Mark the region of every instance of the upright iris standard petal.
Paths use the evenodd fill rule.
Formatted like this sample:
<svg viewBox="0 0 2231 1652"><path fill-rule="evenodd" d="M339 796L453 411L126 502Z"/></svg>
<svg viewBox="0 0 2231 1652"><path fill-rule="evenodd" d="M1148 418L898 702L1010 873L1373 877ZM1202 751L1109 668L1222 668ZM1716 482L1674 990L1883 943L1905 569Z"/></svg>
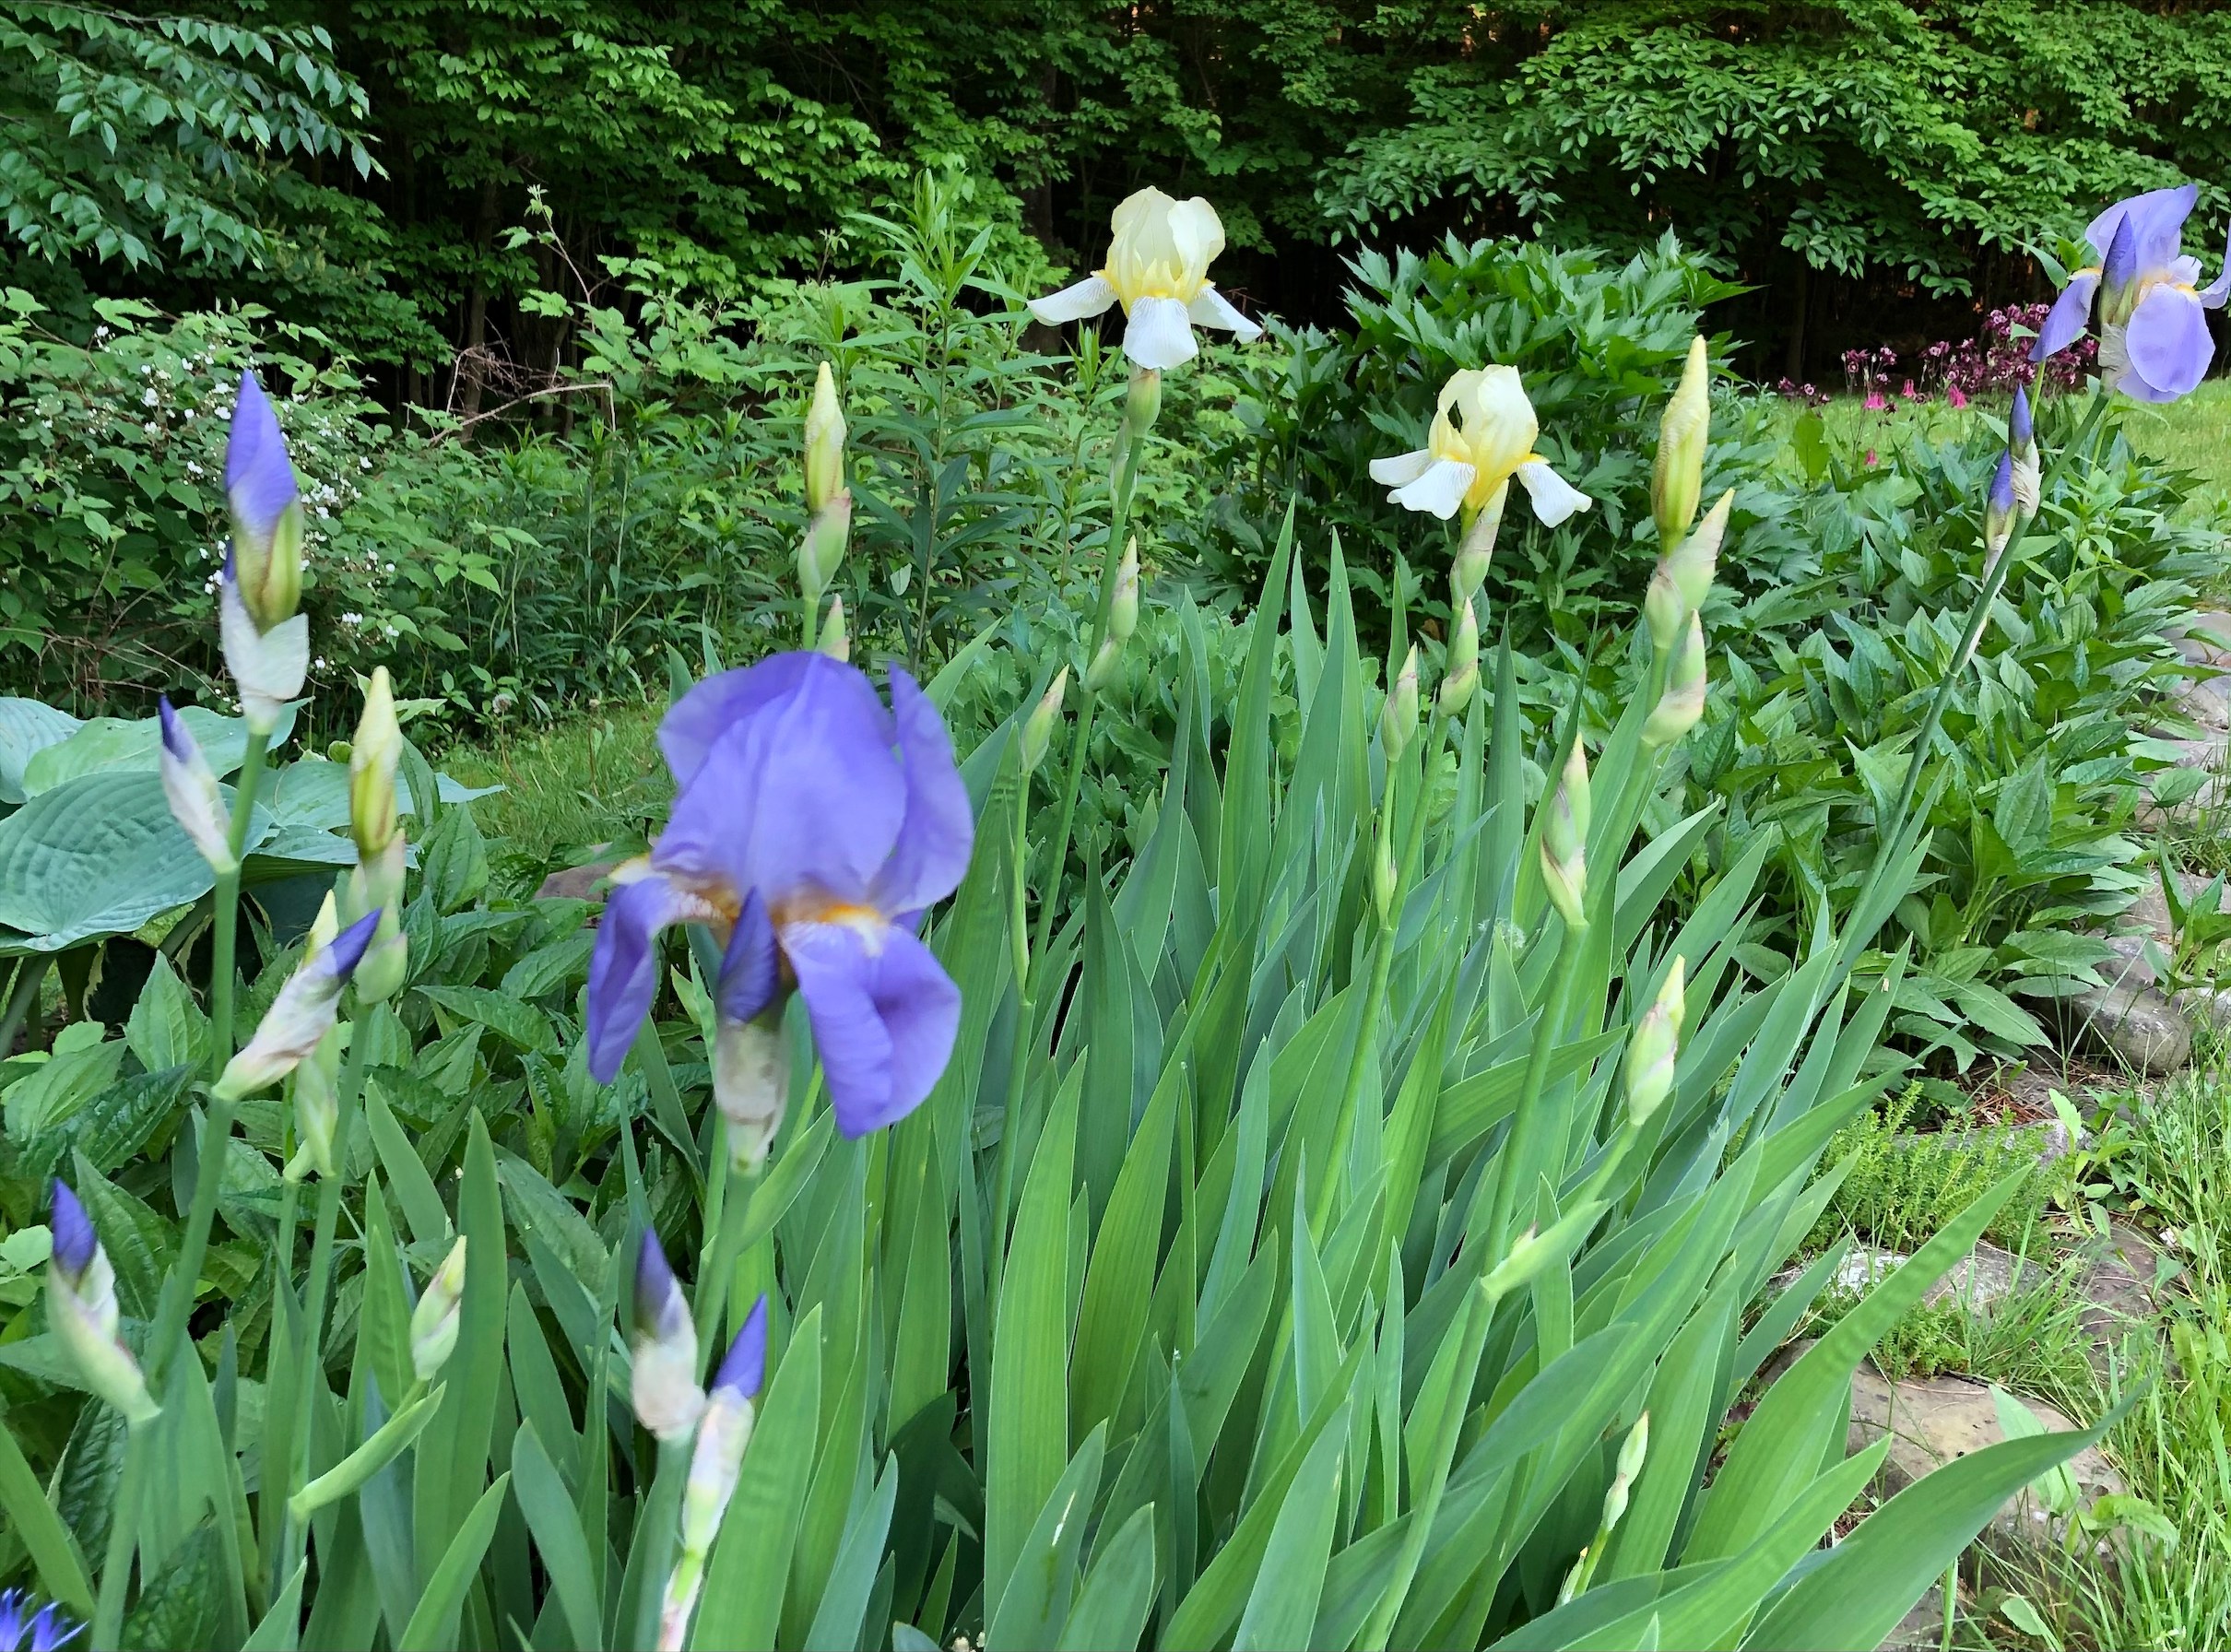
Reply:
<svg viewBox="0 0 2231 1652"><path fill-rule="evenodd" d="M965 877L974 844L974 812L955 762L950 737L933 703L906 673L893 669L891 678L893 717L904 801L897 840L868 892L878 910L893 914L916 913L952 893Z"/></svg>
<svg viewBox="0 0 2231 1652"><path fill-rule="evenodd" d="M2197 201L2198 184L2190 184L2154 190L2116 202L2088 224L2085 237L2095 248L2107 249L2127 225L2132 257L2146 267L2164 267L2179 254L2182 228Z"/></svg>

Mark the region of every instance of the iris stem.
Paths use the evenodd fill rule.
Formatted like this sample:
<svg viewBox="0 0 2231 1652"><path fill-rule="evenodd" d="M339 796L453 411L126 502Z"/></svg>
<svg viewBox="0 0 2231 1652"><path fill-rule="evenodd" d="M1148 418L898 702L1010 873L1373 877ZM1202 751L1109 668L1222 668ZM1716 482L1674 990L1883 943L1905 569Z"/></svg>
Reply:
<svg viewBox="0 0 2231 1652"><path fill-rule="evenodd" d="M183 1331L206 1251L236 1109L232 1098L213 1092L199 1143L195 1190L177 1260L165 1282L152 1335L148 1345L149 1383L159 1378L167 1364L172 1344ZM220 1075L233 1052L232 1029L235 942L240 872L269 736L251 727L234 796L229 844L234 868L218 878L213 907L211 1006L213 1075Z"/></svg>
<svg viewBox="0 0 2231 1652"><path fill-rule="evenodd" d="M106 1652L119 1646L128 1581L138 1534L140 1509L148 1465L147 1423L129 1421L117 1494L112 1506L103 1568L89 1646Z"/></svg>
<svg viewBox="0 0 2231 1652"><path fill-rule="evenodd" d="M1531 1040L1527 1067L1514 1113L1510 1133L1503 1148L1489 1213L1486 1255L1500 1257L1509 1251L1511 1212L1522 1181L1530 1186L1540 1127L1541 1101L1550 1056L1570 1016L1571 998L1590 928L1585 918L1580 924L1567 923L1561 941L1549 999Z"/></svg>
<svg viewBox="0 0 2231 1652"><path fill-rule="evenodd" d="M1139 465L1151 427L1133 431L1127 423L1119 428L1111 479L1111 509L1100 583L1090 644L1086 652L1078 717L1061 791L1058 822L1052 841L1046 888L1041 902L1033 951L1042 958L1048 949L1070 841L1075 808L1096 709L1097 690L1093 685L1092 667L1106 640ZM1133 369L1134 384L1148 370Z"/></svg>
<svg viewBox="0 0 2231 1652"><path fill-rule="evenodd" d="M228 847L234 867L218 877L213 899L211 1000L213 1077L220 1073L232 1054L236 935L242 862L268 745L269 734L251 728L234 791Z"/></svg>

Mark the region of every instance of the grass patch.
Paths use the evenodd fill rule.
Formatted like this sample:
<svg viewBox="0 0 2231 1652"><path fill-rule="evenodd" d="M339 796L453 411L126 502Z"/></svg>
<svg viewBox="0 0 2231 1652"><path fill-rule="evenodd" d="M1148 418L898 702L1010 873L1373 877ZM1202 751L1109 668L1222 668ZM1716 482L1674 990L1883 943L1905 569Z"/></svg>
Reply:
<svg viewBox="0 0 2231 1652"><path fill-rule="evenodd" d="M549 871L600 857L606 850L627 855L641 849L672 801L672 783L655 739L664 705L636 704L613 708L521 738L453 746L441 753L441 767L469 785L501 785L506 789L475 804L475 818L490 839L502 840L491 858L509 884L528 894Z"/></svg>

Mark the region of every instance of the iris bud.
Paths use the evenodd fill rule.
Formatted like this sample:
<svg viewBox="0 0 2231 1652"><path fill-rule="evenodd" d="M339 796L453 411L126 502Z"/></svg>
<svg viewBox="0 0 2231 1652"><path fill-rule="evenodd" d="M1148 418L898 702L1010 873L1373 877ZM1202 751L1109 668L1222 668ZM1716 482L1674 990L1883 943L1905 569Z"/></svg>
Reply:
<svg viewBox="0 0 2231 1652"><path fill-rule="evenodd" d="M1106 634L1119 644L1127 643L1135 631L1139 616L1139 564L1136 537L1128 542L1118 567L1110 604Z"/></svg>
<svg viewBox="0 0 2231 1652"><path fill-rule="evenodd" d="M459 1334L462 1295L466 1281L467 1239L460 1234L413 1310L409 1328L409 1346L414 1374L420 1382L430 1382L443 1369L454 1349Z"/></svg>
<svg viewBox="0 0 2231 1652"><path fill-rule="evenodd" d="M849 662L851 644L845 623L844 605L841 596L832 598L817 643L817 652L841 662Z"/></svg>
<svg viewBox="0 0 2231 1652"><path fill-rule="evenodd" d="M299 1182L311 1171L326 1179L336 1174L334 1150L338 1119L337 1080L341 1037L339 1025L328 1029L309 1057L297 1065L292 1075L298 1150L284 1170L286 1181Z"/></svg>
<svg viewBox="0 0 2231 1652"><path fill-rule="evenodd" d="M2012 482L2017 511L2025 517L2034 517L2039 507L2041 480L2039 454L2035 437L2031 407L2024 386L2015 386L2009 427L2009 452L2012 458Z"/></svg>
<svg viewBox="0 0 2231 1652"><path fill-rule="evenodd" d="M816 604L841 565L847 549L852 502L848 490L841 492L825 507L812 515L799 548L798 565L801 586Z"/></svg>
<svg viewBox="0 0 2231 1652"><path fill-rule="evenodd" d="M1461 715L1478 687L1479 629L1472 603L1469 596L1458 599L1456 628L1447 651L1446 674L1438 692L1437 704L1440 714L1451 717Z"/></svg>
<svg viewBox="0 0 2231 1652"><path fill-rule="evenodd" d="M1729 489L1722 494L1704 518L1662 561L1688 609L1700 610L1709 595L1714 581L1718 558L1731 512L1733 490Z"/></svg>
<svg viewBox="0 0 2231 1652"><path fill-rule="evenodd" d="M705 1409L706 1398L697 1381L699 1352L692 1318L655 1232L644 1232L640 1248L633 1297L632 1400L638 1419L662 1442L686 1439Z"/></svg>
<svg viewBox="0 0 2231 1652"><path fill-rule="evenodd" d="M1389 763L1399 760L1416 733L1420 718L1421 699L1416 646L1412 643L1400 670L1384 700L1379 732L1384 755Z"/></svg>
<svg viewBox="0 0 2231 1652"><path fill-rule="evenodd" d="M1547 803L1540 841L1541 867L1549 899L1570 927L1585 926L1586 874L1584 848L1590 820L1589 783L1584 750L1576 739L1556 787Z"/></svg>
<svg viewBox="0 0 2231 1652"><path fill-rule="evenodd" d="M1606 1493L1599 1532L1607 1537L1618 1524L1628 1507L1630 1488L1640 1471L1647 1453L1647 1415L1646 1411L1638 1420L1621 1450L1613 1481Z"/></svg>
<svg viewBox="0 0 2231 1652"><path fill-rule="evenodd" d="M1052 682L1026 720L1021 734L1021 761L1023 774L1029 776L1040 766L1050 747L1054 728L1059 721L1069 669L1065 665L1057 672Z"/></svg>
<svg viewBox="0 0 2231 1652"><path fill-rule="evenodd" d="M844 449L847 429L830 364L824 360L818 369L816 384L805 426L806 504L809 513L818 514L826 510L844 489Z"/></svg>
<svg viewBox="0 0 2231 1652"><path fill-rule="evenodd" d="M1671 1093L1681 1030L1684 1015L1684 961L1677 955L1657 998L1631 1034L1623 1063L1623 1083L1629 1124L1639 1130Z"/></svg>
<svg viewBox="0 0 2231 1652"><path fill-rule="evenodd" d="M1693 339L1681 382L1663 415L1652 480L1652 508L1661 544L1670 546L1686 531L1694 516L1700 499L1704 460L1709 428L1709 371L1706 340L1700 335Z"/></svg>
<svg viewBox="0 0 2231 1652"><path fill-rule="evenodd" d="M1104 640L1086 670L1083 680L1086 689L1094 694L1103 691L1116 680L1123 652L1123 646L1111 635Z"/></svg>
<svg viewBox="0 0 2231 1652"><path fill-rule="evenodd" d="M259 631L268 631L295 614L300 599L303 518L298 486L275 413L253 372L244 370L230 422L223 478L233 535L230 566L243 603Z"/></svg>
<svg viewBox="0 0 2231 1652"><path fill-rule="evenodd" d="M238 864L230 848L230 818L217 780L191 732L165 695L159 702L161 730L160 773L167 802L178 824L216 874L222 876L235 870Z"/></svg>
<svg viewBox="0 0 2231 1652"><path fill-rule="evenodd" d="M381 914L367 913L326 945L313 948L280 989L248 1044L231 1057L215 1087L218 1093L236 1099L277 1082L311 1055L335 1022L339 998L371 942Z"/></svg>
<svg viewBox="0 0 2231 1652"><path fill-rule="evenodd" d="M1125 401L1125 432L1133 440L1142 437L1150 431L1158 417L1162 395L1162 376L1160 371L1134 366Z"/></svg>
<svg viewBox="0 0 2231 1652"><path fill-rule="evenodd" d="M679 1556L665 1588L658 1641L659 1652L678 1652L687 1642L690 1619L703 1580L705 1564L739 1478L741 1462L756 1421L754 1402L763 1381L766 1335L766 1297L761 1296L739 1330L717 1374L698 1433L684 1489L679 1523Z"/></svg>
<svg viewBox="0 0 2231 1652"><path fill-rule="evenodd" d="M1643 606L1644 618L1651 638L1654 650L1661 655L1670 652L1680 641L1688 608L1665 562L1661 560L1654 570L1647 586Z"/></svg>
<svg viewBox="0 0 2231 1652"><path fill-rule="evenodd" d="M2139 257L2134 227L2134 213L2123 211L2104 256L2097 299L2097 316L2102 327L2123 327L2129 323L2140 298L2137 282Z"/></svg>
<svg viewBox="0 0 2231 1652"><path fill-rule="evenodd" d="M763 1162L786 1110L787 1086L786 1050L776 1016L739 1021L722 1018L714 1039L714 1090L715 1103L726 1122L732 1167L747 1173L756 1172Z"/></svg>
<svg viewBox="0 0 2231 1652"><path fill-rule="evenodd" d="M1700 618L1692 610L1685 633L1670 667L1666 689L1647 717L1640 738L1651 747L1663 747L1682 737L1702 718L1706 694L1706 653Z"/></svg>
<svg viewBox="0 0 2231 1652"><path fill-rule="evenodd" d="M2015 488L2013 460L2011 453L2003 453L1987 497L1983 525L1983 537L1988 558L1994 563L2011 540L2017 501Z"/></svg>
<svg viewBox="0 0 2231 1652"><path fill-rule="evenodd" d="M52 1252L47 1277L48 1321L72 1358L89 1391L120 1410L133 1424L147 1422L159 1413L136 1361L119 1336L120 1313L115 1295L113 1271L84 1208L65 1184L57 1179L53 1183Z"/></svg>
<svg viewBox="0 0 2231 1652"><path fill-rule="evenodd" d="M1507 495L1507 489L1496 490L1490 500L1470 518L1451 571L1452 585L1458 599L1468 600L1481 590L1489 569Z"/></svg>
<svg viewBox="0 0 2231 1652"><path fill-rule="evenodd" d="M351 832L361 858L370 858L383 852L398 831L395 777L402 740L387 667L375 667L365 690L363 708L351 746L349 792Z"/></svg>

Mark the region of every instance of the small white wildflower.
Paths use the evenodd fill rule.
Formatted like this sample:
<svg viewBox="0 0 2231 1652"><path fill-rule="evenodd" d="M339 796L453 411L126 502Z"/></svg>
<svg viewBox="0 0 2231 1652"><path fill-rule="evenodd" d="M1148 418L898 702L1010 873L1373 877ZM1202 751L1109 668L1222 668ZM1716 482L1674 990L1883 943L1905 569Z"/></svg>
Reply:
<svg viewBox="0 0 2231 1652"><path fill-rule="evenodd" d="M148 407L155 407L159 405L159 397L158 391L151 386L144 391L142 398L143 404Z"/></svg>

